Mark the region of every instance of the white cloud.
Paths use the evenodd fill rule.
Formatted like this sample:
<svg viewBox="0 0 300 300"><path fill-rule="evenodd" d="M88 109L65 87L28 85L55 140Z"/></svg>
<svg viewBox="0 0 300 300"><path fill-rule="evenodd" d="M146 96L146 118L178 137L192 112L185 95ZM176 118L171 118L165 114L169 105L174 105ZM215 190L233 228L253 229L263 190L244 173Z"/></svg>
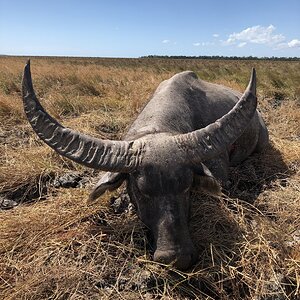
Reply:
<svg viewBox="0 0 300 300"><path fill-rule="evenodd" d="M206 46L211 46L215 44L214 42L197 42L193 43L193 45L198 47L201 46L205 47Z"/></svg>
<svg viewBox="0 0 300 300"><path fill-rule="evenodd" d="M218 38L219 36L220 35L216 33L214 34L213 35L214 38Z"/></svg>
<svg viewBox="0 0 300 300"><path fill-rule="evenodd" d="M239 43L239 45L246 42L246 43L263 44L271 45L275 45L284 41L285 40L285 36L281 34L273 34L276 29L273 25L269 25L268 27L260 26L262 25L258 25L256 26L250 27L243 30L241 32L235 33L230 34L228 38L224 43L225 45L229 45Z"/></svg>
<svg viewBox="0 0 300 300"><path fill-rule="evenodd" d="M296 39L294 39L289 42L287 44L289 48L300 48L300 40Z"/></svg>
<svg viewBox="0 0 300 300"><path fill-rule="evenodd" d="M165 44L170 43L170 41L171 40L166 39L161 42Z"/></svg>
<svg viewBox="0 0 300 300"><path fill-rule="evenodd" d="M240 48L244 47L247 43L246 42L242 42L238 44L239 49Z"/></svg>
<svg viewBox="0 0 300 300"><path fill-rule="evenodd" d="M299 48L300 50L300 40L296 39L294 39L289 42L279 43L280 44L276 45L276 48L274 49L278 50L292 48Z"/></svg>

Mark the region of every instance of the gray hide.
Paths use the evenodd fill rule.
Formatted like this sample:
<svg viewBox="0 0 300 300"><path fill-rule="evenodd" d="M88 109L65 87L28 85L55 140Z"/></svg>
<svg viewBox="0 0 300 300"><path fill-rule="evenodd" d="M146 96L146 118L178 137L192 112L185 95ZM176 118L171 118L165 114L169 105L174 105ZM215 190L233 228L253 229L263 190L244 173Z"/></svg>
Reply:
<svg viewBox="0 0 300 300"><path fill-rule="evenodd" d="M198 79L195 73L188 71L180 73L161 83L148 103L133 123L123 141L114 141L97 139L74 131L64 127L55 120L43 109L34 92L31 79L29 61L25 67L22 85L24 106L27 117L33 128L41 139L60 154L86 166L108 172L101 178L90 195L90 202L108 190L118 188L126 179L128 192L140 218L153 234L155 245L154 260L165 264L173 263L178 269L187 269L197 258L197 252L191 240L188 227L189 198L191 190L195 184L212 193L220 192L220 184L227 182L228 166L238 164L255 151L261 151L268 142L268 132L260 115L256 108L256 77L254 68L248 87L243 95L231 89Z"/></svg>

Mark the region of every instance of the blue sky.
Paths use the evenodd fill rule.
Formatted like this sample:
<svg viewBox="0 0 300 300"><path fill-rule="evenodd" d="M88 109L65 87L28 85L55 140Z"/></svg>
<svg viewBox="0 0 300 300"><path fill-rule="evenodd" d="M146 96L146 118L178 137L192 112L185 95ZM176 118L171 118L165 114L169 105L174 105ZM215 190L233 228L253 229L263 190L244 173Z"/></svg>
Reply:
<svg viewBox="0 0 300 300"><path fill-rule="evenodd" d="M89 0L59 0L38 1L34 0L0 0L0 54L17 55L97 56L104 57L137 57L147 55L213 55L236 56L295 56L300 57L300 0L286 0L282 1L272 0L204 0L172 0L154 0L150 1L138 0L107 0L103 1Z"/></svg>

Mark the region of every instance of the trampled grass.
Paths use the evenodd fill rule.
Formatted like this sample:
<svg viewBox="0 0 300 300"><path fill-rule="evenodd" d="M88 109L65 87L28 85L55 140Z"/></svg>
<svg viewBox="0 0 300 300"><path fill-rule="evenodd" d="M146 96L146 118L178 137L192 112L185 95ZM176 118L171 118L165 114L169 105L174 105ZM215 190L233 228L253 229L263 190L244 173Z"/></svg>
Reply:
<svg viewBox="0 0 300 300"><path fill-rule="evenodd" d="M270 131L271 146L262 154L252 156L241 165L230 170L232 184L222 197L211 197L195 192L192 197L192 213L190 219L190 228L195 243L199 251L199 260L188 272L180 272L169 266L162 266L152 261L152 253L147 230L128 206L121 212L116 212L109 203L122 192L122 188L112 194L106 194L93 206L86 206L90 183L97 174L58 156L35 136L24 116L20 92L21 75L26 58L0 57L0 196L13 197L23 203L13 209L0 211L0 299L285 299L298 299L300 292L300 114L300 62L133 59L36 58L32 58L32 73L36 91L47 110L66 126L100 137L120 139L127 128L160 82L183 70L193 70L203 79L222 84L243 91L248 81L251 67L257 67L259 107ZM70 189L56 187L53 181L61 175L75 172L85 175L88 182L82 187Z"/></svg>

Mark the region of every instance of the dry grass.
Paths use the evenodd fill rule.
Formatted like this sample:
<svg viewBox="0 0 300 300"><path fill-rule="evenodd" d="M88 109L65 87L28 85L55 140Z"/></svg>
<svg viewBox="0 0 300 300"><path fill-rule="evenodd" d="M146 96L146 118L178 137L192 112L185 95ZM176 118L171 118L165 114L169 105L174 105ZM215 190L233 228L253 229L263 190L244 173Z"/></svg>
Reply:
<svg viewBox="0 0 300 300"><path fill-rule="evenodd" d="M187 272L176 271L170 266L165 267L151 261L151 249L146 230L133 212L115 213L108 204L112 194L106 194L95 206L85 206L89 188L63 189L55 188L52 183L56 177L67 172L84 172L84 168L67 161L55 154L40 142L32 132L24 117L20 96L21 73L25 58L2 58L0 60L0 194L34 202L24 203L14 209L0 212L0 289L1 299L258 299L296 299L300 292L300 128L299 124L300 116L300 62L166 60L150 60L34 58L32 62L33 77L38 94L50 112L69 127L101 137L120 138L143 104L162 80L179 71L189 69L198 73L201 78L242 90L247 83L250 67L256 66L258 77L259 105L270 130L271 145L264 154L250 158L238 167L230 169L232 186L220 199L195 193L192 198L192 211L190 226L194 241L199 250L199 262Z"/></svg>

